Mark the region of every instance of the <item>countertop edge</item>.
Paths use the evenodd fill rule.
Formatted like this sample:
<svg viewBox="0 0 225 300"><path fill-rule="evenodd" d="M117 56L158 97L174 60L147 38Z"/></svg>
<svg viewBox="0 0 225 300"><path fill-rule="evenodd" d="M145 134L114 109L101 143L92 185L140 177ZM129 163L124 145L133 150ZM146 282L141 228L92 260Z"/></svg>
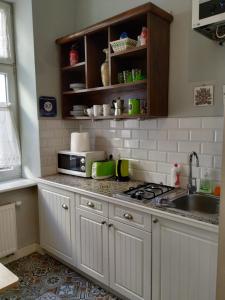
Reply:
<svg viewBox="0 0 225 300"><path fill-rule="evenodd" d="M213 224L205 221L200 221L190 217L182 216L178 214L170 212L160 210L160 209L143 206L133 203L112 197L102 195L102 194L87 191L79 188L66 185L59 183L53 182L49 180L42 178L37 178L37 183L40 184L47 185L63 189L68 191L73 192L92 197L97 197L101 200L110 203L128 207L132 209L135 209L142 212L151 214L157 217L162 217L172 221L178 222L195 227L199 228L200 229L209 231L214 233L218 233L218 226L217 224Z"/></svg>

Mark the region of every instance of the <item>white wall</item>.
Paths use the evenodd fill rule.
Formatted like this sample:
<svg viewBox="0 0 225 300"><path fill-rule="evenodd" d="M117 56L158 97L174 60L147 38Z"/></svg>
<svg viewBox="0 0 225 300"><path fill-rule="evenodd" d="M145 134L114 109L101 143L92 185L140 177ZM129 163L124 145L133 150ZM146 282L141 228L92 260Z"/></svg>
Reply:
<svg viewBox="0 0 225 300"><path fill-rule="evenodd" d="M33 9L34 31L35 58L36 68L37 99L41 96L53 96L57 98L58 106L58 117L60 117L61 108L60 105L60 81L59 58L58 47L55 43L55 39L61 36L75 31L76 11L76 5L77 1L69 0L64 1L62 0L33 0Z"/></svg>

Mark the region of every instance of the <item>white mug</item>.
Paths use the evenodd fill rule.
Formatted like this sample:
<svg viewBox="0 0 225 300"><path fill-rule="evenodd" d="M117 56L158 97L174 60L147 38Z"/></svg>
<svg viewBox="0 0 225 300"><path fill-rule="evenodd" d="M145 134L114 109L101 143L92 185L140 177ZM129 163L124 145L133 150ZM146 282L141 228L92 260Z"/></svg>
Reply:
<svg viewBox="0 0 225 300"><path fill-rule="evenodd" d="M93 107L93 111L94 117L101 116L102 112L102 105L94 105Z"/></svg>
<svg viewBox="0 0 225 300"><path fill-rule="evenodd" d="M85 111L87 111L87 114L90 118L93 114L93 108L89 108Z"/></svg>
<svg viewBox="0 0 225 300"><path fill-rule="evenodd" d="M109 104L103 104L103 116L109 116L111 113L111 105Z"/></svg>

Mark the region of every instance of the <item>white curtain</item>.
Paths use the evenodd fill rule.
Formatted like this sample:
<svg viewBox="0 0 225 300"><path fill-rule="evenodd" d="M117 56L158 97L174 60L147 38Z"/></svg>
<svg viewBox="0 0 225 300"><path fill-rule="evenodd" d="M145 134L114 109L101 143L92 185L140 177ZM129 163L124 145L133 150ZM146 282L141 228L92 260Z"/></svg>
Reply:
<svg viewBox="0 0 225 300"><path fill-rule="evenodd" d="M5 168L13 168L20 165L21 163L21 158L20 151L19 140L15 124L13 120L13 118L9 108L0 108L0 169Z"/></svg>
<svg viewBox="0 0 225 300"><path fill-rule="evenodd" d="M5 3L1 2L0 3L0 62L2 62L9 61L11 58L11 39L10 32L11 28L10 9L9 5Z"/></svg>

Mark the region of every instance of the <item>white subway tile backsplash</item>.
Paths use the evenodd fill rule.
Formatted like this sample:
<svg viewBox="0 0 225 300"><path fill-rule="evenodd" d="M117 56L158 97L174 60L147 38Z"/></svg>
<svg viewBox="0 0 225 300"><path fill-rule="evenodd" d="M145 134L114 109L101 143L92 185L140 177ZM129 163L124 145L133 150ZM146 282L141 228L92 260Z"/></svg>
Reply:
<svg viewBox="0 0 225 300"><path fill-rule="evenodd" d="M132 152L132 158L137 159L142 159L147 160L148 156L148 151L146 150L137 149L133 149Z"/></svg>
<svg viewBox="0 0 225 300"><path fill-rule="evenodd" d="M174 163L178 163L187 164L188 162L188 154L186 153L174 153L170 152L172 153L168 153L167 161L174 164Z"/></svg>
<svg viewBox="0 0 225 300"><path fill-rule="evenodd" d="M172 166L175 162L183 164L183 170L181 176L181 182L183 187L187 185L188 167L188 153L194 150L198 152L200 161L200 168L193 168L194 175L198 178L199 184L200 174L203 169L208 169L213 173L217 181L220 177L220 170L222 162L223 118L171 118L146 120L142 121L134 120L119 121L113 120L110 121L106 120L96 122L88 121L82 121L40 120L40 133L41 161L42 175L48 175L56 172L57 164L57 151L62 150L70 149L70 133L76 131L85 131L89 132L91 139L92 150L104 150L109 154L113 154L114 158L125 158L131 160L130 165L131 174L137 179L156 182L162 182L166 184L170 184L170 171Z"/></svg>
<svg viewBox="0 0 225 300"><path fill-rule="evenodd" d="M189 138L189 131L187 130L169 130L168 133L168 140L180 141L184 140L188 140Z"/></svg>
<svg viewBox="0 0 225 300"><path fill-rule="evenodd" d="M158 122L158 129L173 129L178 128L178 119L174 118L167 118L163 119L159 119Z"/></svg>
<svg viewBox="0 0 225 300"><path fill-rule="evenodd" d="M179 128L184 129L201 128L201 119L199 118L181 118L183 119L179 119Z"/></svg>
<svg viewBox="0 0 225 300"><path fill-rule="evenodd" d="M132 138L135 139L147 139L148 137L148 131L146 130L132 130Z"/></svg>
<svg viewBox="0 0 225 300"><path fill-rule="evenodd" d="M136 120L132 119L130 120L125 120L124 123L124 128L132 129L136 129L139 128L139 120Z"/></svg>
<svg viewBox="0 0 225 300"><path fill-rule="evenodd" d="M127 148L139 148L139 140L131 139L130 140L128 139L126 140L124 140L124 147Z"/></svg>
<svg viewBox="0 0 225 300"><path fill-rule="evenodd" d="M193 141L200 141L213 142L214 138L214 131L212 130L197 129L195 130L191 130L190 133L190 140Z"/></svg>
<svg viewBox="0 0 225 300"><path fill-rule="evenodd" d="M157 145L156 141L148 140L140 140L140 149L144 149L155 150L157 149Z"/></svg>
<svg viewBox="0 0 225 300"><path fill-rule="evenodd" d="M131 136L131 130L121 130L120 134L122 138L130 138Z"/></svg>
<svg viewBox="0 0 225 300"><path fill-rule="evenodd" d="M167 153L166 152L154 151L149 151L148 159L151 161L154 161L165 162L167 157Z"/></svg>
<svg viewBox="0 0 225 300"><path fill-rule="evenodd" d="M119 148L123 147L123 139L117 138L111 138L110 140L109 138L108 144L109 148L110 146L114 148Z"/></svg>
<svg viewBox="0 0 225 300"><path fill-rule="evenodd" d="M213 167L217 169L220 169L222 166L222 156L214 156L214 162Z"/></svg>
<svg viewBox="0 0 225 300"><path fill-rule="evenodd" d="M198 155L199 159L199 162L201 167L207 167L211 168L213 165L213 157L210 155L204 155L200 154Z"/></svg>
<svg viewBox="0 0 225 300"><path fill-rule="evenodd" d="M158 149L159 151L170 152L172 151L175 152L177 151L177 143L172 141L158 141Z"/></svg>
<svg viewBox="0 0 225 300"><path fill-rule="evenodd" d="M114 158L114 159L125 158L131 158L131 149L127 149L120 148L116 149L112 149L111 153L109 149L108 152L108 154L112 153Z"/></svg>
<svg viewBox="0 0 225 300"><path fill-rule="evenodd" d="M130 168L133 169L142 170L151 172L155 172L157 168L156 167L157 163L156 162L152 162L144 160L137 160L131 159L129 163Z"/></svg>
<svg viewBox="0 0 225 300"><path fill-rule="evenodd" d="M206 118L202 118L202 128L216 129L219 128L217 129L222 129L223 127L223 117L204 117Z"/></svg>
<svg viewBox="0 0 225 300"><path fill-rule="evenodd" d="M201 146L201 153L204 154L218 155L222 155L222 143L203 143Z"/></svg>
<svg viewBox="0 0 225 300"><path fill-rule="evenodd" d="M154 140L167 140L167 131L163 130L149 130L149 135L148 133L149 139Z"/></svg>
<svg viewBox="0 0 225 300"><path fill-rule="evenodd" d="M200 167L196 167L195 164L196 163L193 163L192 172L192 176L196 178L200 178L200 173L201 169ZM187 177L189 176L189 167L188 165L184 165L182 166L182 170L181 172L182 176Z"/></svg>
<svg viewBox="0 0 225 300"><path fill-rule="evenodd" d="M140 123L140 129L156 129L157 127L157 120L155 119L153 120L141 120Z"/></svg>
<svg viewBox="0 0 225 300"><path fill-rule="evenodd" d="M134 179L142 181L150 182L161 183L166 184L166 174L163 174L151 172L142 171L134 169L131 169L131 177Z"/></svg>
<svg viewBox="0 0 225 300"><path fill-rule="evenodd" d="M158 163L157 166L157 171L160 173L164 173L169 174L171 173L171 169L173 166L173 164L165 163Z"/></svg>
<svg viewBox="0 0 225 300"><path fill-rule="evenodd" d="M223 130L216 130L215 133L215 142L223 142Z"/></svg>
<svg viewBox="0 0 225 300"><path fill-rule="evenodd" d="M110 120L110 128L123 129L124 126L123 121Z"/></svg>
<svg viewBox="0 0 225 300"><path fill-rule="evenodd" d="M179 142L178 145L178 152L182 152L189 153L193 151L197 152L198 154L200 151L200 143L188 142Z"/></svg>

